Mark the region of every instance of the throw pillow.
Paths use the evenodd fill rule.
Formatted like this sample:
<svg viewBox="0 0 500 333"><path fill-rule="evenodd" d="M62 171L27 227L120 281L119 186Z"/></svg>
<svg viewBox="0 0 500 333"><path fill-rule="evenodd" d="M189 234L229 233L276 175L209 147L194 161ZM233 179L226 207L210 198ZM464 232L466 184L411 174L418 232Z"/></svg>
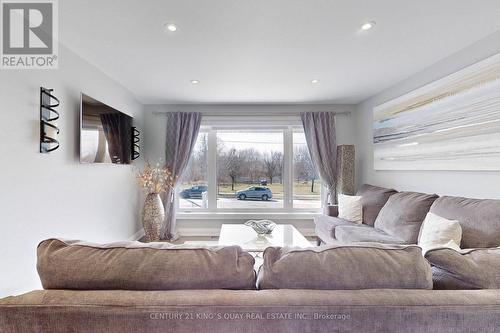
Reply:
<svg viewBox="0 0 500 333"><path fill-rule="evenodd" d="M400 192L392 195L379 213L374 224L375 228L383 231L388 234L403 240L407 243L412 244L417 244L418 237L421 225L432 204L439 196L422 193L412 192Z"/></svg>
<svg viewBox="0 0 500 333"><path fill-rule="evenodd" d="M338 203L339 213L338 217L358 224L362 224L363 220L361 196L352 196L340 194L338 196Z"/></svg>
<svg viewBox="0 0 500 333"><path fill-rule="evenodd" d="M396 190L374 186L367 184L363 184L359 190L356 195L362 196L363 216L363 223L368 225L373 226L378 215L381 210L386 203L392 195L398 193Z"/></svg>
<svg viewBox="0 0 500 333"><path fill-rule="evenodd" d="M460 244L462 236L462 230L460 224L457 220L450 220L429 212L423 222L418 239L418 245L422 248L424 255L431 249L442 248L448 248L460 251Z"/></svg>

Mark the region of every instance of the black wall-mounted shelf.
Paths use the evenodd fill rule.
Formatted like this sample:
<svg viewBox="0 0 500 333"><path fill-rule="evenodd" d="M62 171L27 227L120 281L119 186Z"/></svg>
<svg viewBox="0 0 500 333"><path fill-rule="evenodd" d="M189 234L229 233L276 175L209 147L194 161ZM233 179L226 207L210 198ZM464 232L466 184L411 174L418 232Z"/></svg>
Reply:
<svg viewBox="0 0 500 333"><path fill-rule="evenodd" d="M140 157L140 148L139 144L140 140L140 132L136 127L132 127L132 157L131 155L132 160L135 160Z"/></svg>
<svg viewBox="0 0 500 333"><path fill-rule="evenodd" d="M55 108L59 106L60 102L52 93L54 89L49 89L42 87L40 89L40 153L48 153L53 151L59 148L60 144L56 137L52 137L48 136L48 130L52 128L53 135L55 132L55 136L59 135L60 131L58 127L52 122L54 122L59 119L59 112Z"/></svg>

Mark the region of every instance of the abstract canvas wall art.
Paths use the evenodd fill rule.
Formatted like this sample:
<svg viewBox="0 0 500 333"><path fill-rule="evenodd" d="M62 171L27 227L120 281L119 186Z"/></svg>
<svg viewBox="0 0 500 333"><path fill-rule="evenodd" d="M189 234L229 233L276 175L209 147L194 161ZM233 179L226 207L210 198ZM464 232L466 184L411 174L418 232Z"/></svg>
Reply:
<svg viewBox="0 0 500 333"><path fill-rule="evenodd" d="M500 53L448 76L374 108L373 134L374 152L374 170L500 170Z"/></svg>

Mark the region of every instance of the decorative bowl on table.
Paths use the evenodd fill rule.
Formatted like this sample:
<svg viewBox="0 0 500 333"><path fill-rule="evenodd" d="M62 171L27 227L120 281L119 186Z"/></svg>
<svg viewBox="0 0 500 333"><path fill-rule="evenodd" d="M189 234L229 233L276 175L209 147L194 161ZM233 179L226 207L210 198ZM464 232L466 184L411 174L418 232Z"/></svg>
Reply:
<svg viewBox="0 0 500 333"><path fill-rule="evenodd" d="M253 228L256 233L260 235L271 234L276 225L277 224L272 221L268 220L250 220L244 223L244 224Z"/></svg>

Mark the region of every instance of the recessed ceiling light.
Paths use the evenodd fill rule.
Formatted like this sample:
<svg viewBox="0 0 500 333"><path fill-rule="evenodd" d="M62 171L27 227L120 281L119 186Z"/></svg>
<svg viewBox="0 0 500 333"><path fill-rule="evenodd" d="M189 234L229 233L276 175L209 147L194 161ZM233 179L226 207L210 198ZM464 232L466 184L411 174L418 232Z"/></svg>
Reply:
<svg viewBox="0 0 500 333"><path fill-rule="evenodd" d="M190 82L193 84L198 84L201 82L198 80L191 80Z"/></svg>
<svg viewBox="0 0 500 333"><path fill-rule="evenodd" d="M176 32L178 29L177 25L176 25L172 23L165 23L164 26L165 29L170 32Z"/></svg>
<svg viewBox="0 0 500 333"><path fill-rule="evenodd" d="M375 27L376 23L375 21L370 21L365 23L361 26L361 30L365 30L363 31L369 30Z"/></svg>
<svg viewBox="0 0 500 333"><path fill-rule="evenodd" d="M315 79L311 80L312 85L313 84L315 84L319 83L319 80L318 79Z"/></svg>

